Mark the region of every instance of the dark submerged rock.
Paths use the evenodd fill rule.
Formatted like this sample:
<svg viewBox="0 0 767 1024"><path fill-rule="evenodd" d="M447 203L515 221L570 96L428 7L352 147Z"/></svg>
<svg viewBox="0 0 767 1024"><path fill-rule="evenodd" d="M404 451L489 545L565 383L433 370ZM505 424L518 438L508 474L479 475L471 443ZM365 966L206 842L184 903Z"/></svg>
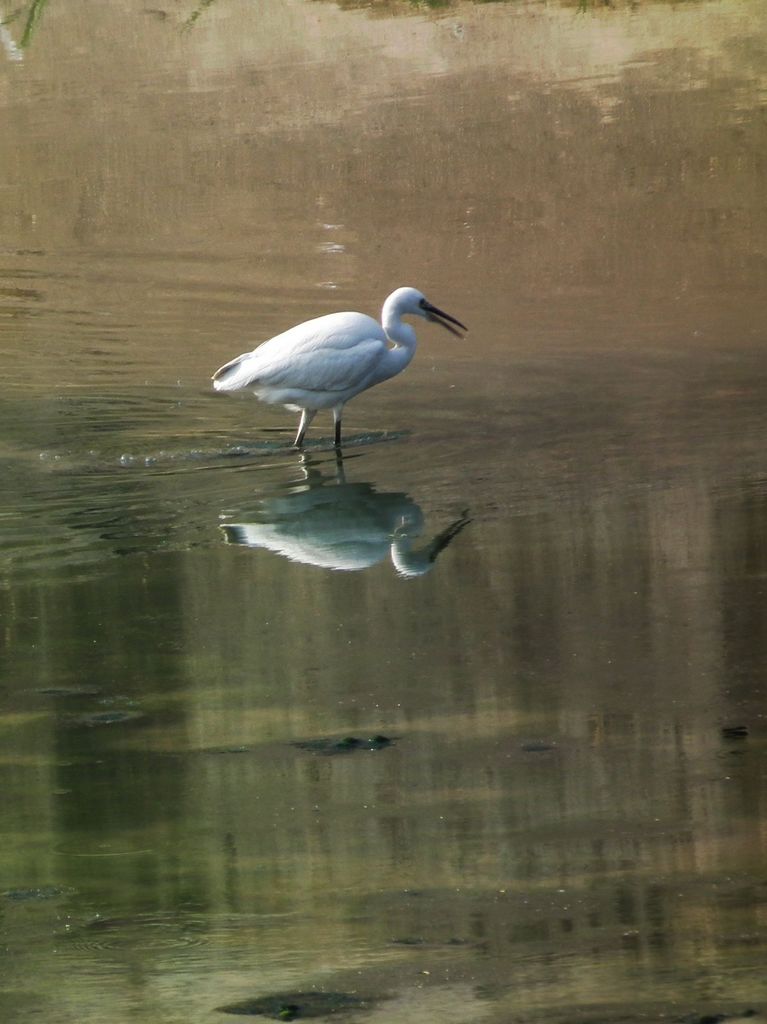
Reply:
<svg viewBox="0 0 767 1024"><path fill-rule="evenodd" d="M41 696L58 699L74 699L99 696L100 691L96 689L90 688L66 687L64 686L58 687L53 686L40 689L36 691Z"/></svg>
<svg viewBox="0 0 767 1024"><path fill-rule="evenodd" d="M744 725L736 725L734 726L726 726L722 727L721 732L722 737L729 740L740 739L746 739L749 733L748 727Z"/></svg>
<svg viewBox="0 0 767 1024"><path fill-rule="evenodd" d="M371 998L343 992L290 992L271 995L216 1008L218 1012L239 1015L258 1016L276 1020L285 1020L289 1021L330 1016L372 1009L376 1001Z"/></svg>
<svg viewBox="0 0 767 1024"><path fill-rule="evenodd" d="M75 727L83 726L89 728L123 724L138 721L145 718L145 714L137 711L109 710L74 716L68 724Z"/></svg>
<svg viewBox="0 0 767 1024"><path fill-rule="evenodd" d="M725 1013L724 1012L699 1015L700 1014L691 1014L677 1019L680 1024L722 1024L727 1021L744 1019L753 1017L758 1015L758 1011L752 1008L748 1008L741 1012Z"/></svg>
<svg viewBox="0 0 767 1024"><path fill-rule="evenodd" d="M394 739L381 734L365 738L360 738L353 736L347 736L338 740L326 739L309 740L293 744L297 748L326 755L345 754L356 751L375 751L384 749L394 743Z"/></svg>
<svg viewBox="0 0 767 1024"><path fill-rule="evenodd" d="M527 753L544 753L556 749L556 744L552 742L540 741L530 741L522 744L521 749Z"/></svg>

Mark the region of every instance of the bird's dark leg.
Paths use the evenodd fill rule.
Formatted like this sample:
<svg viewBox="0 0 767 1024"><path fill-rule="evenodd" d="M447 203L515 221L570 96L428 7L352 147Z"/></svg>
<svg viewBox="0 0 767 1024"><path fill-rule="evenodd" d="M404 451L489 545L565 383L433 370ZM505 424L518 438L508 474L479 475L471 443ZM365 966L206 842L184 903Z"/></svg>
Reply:
<svg viewBox="0 0 767 1024"><path fill-rule="evenodd" d="M344 456L340 447L336 447L335 451L336 469L336 484L345 484L346 482L344 464Z"/></svg>
<svg viewBox="0 0 767 1024"><path fill-rule="evenodd" d="M334 444L336 448L340 448L341 444L341 421L343 406L338 406L333 409L334 423L335 429Z"/></svg>

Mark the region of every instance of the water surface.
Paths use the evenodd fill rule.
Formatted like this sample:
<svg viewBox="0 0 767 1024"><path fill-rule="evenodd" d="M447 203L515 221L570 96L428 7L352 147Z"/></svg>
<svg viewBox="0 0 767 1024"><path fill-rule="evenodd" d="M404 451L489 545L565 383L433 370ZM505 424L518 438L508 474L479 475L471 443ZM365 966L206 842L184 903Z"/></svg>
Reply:
<svg viewBox="0 0 767 1024"><path fill-rule="evenodd" d="M324 2L86 3L29 5L2 27L3 176L0 210L0 458L5 483L0 500L0 774L5 792L0 859L1 1018L16 1023L224 1022L226 1006L377 1022L735 1018L765 1005L765 581L767 577L764 328L767 49L760 3L726 1L608 8L562 4L342 5ZM342 308L376 313L389 290L410 283L472 328L462 343L424 323L409 371L349 405L343 459L333 453L331 423L318 416L303 455L292 450L293 414L210 392L209 376L219 364L297 321Z"/></svg>

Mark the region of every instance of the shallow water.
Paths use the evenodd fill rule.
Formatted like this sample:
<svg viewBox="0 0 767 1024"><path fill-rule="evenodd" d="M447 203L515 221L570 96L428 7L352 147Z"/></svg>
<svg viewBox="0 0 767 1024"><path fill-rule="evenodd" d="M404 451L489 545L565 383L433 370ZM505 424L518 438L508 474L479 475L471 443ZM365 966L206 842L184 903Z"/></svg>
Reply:
<svg viewBox="0 0 767 1024"><path fill-rule="evenodd" d="M765 1003L765 582L767 578L764 329L767 38L760 3L730 1L609 7L560 4L336 4L310 0L70 4L30 4L2 27L0 260L1 670L0 1018L15 1024L226 1022L225 1008L375 1022L676 1019L760 1011ZM411 283L471 327L463 343L422 324L418 356L405 374L349 404L343 458L335 456L329 419L318 416L303 455L291 450L294 415L209 391L213 369L292 323L339 308L376 312L389 289Z"/></svg>

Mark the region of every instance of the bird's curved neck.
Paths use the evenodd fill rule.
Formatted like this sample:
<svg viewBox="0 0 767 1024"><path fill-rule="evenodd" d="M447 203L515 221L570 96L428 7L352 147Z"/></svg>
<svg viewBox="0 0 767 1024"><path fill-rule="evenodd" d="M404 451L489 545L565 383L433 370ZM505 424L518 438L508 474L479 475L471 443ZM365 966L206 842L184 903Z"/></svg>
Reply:
<svg viewBox="0 0 767 1024"><path fill-rule="evenodd" d="M401 347L410 351L411 358L416 346L416 337L415 330L401 319L401 313L395 304L390 305L388 301L383 306L381 321L383 328L387 336L396 347Z"/></svg>
<svg viewBox="0 0 767 1024"><path fill-rule="evenodd" d="M417 343L415 330L409 325L402 321L399 311L385 304L382 313L382 326L392 346L379 366L380 379L385 380L401 372L411 361L415 352Z"/></svg>

